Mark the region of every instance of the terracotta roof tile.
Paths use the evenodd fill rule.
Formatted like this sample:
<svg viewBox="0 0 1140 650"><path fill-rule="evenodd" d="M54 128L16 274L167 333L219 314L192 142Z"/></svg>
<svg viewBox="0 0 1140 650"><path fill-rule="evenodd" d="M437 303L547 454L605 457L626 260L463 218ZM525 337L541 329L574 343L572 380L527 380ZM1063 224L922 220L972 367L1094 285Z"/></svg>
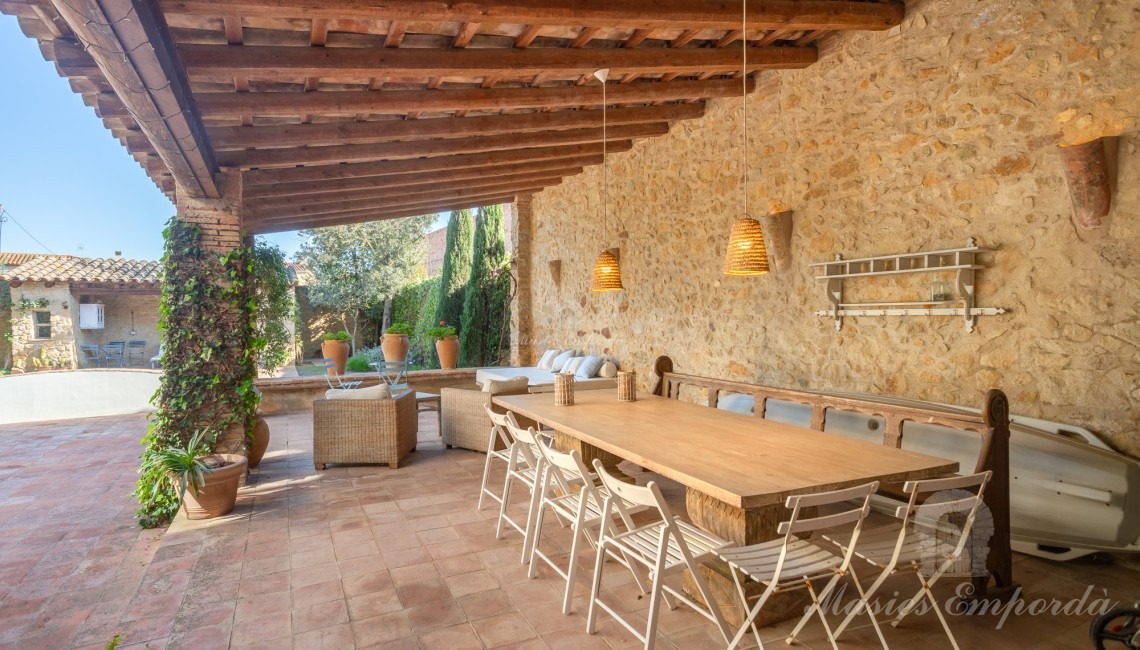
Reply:
<svg viewBox="0 0 1140 650"><path fill-rule="evenodd" d="M290 284L296 286L307 286L315 283L315 277L312 271L302 262L291 262L287 261L285 264L286 273Z"/></svg>
<svg viewBox="0 0 1140 650"><path fill-rule="evenodd" d="M107 259L49 255L36 257L0 275L0 279L33 282L85 282L108 283L155 283L160 280L161 264L157 261L135 260L117 258Z"/></svg>
<svg viewBox="0 0 1140 650"><path fill-rule="evenodd" d="M16 267L25 263L35 258L49 255L50 254L27 253L0 252L0 266Z"/></svg>

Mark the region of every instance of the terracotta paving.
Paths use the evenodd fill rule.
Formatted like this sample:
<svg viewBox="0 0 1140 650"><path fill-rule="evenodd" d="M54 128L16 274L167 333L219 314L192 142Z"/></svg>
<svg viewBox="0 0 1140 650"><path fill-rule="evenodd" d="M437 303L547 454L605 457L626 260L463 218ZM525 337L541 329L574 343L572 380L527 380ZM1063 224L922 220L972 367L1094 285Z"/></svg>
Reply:
<svg viewBox="0 0 1140 650"><path fill-rule="evenodd" d="M201 524L179 520L169 531L142 531L133 525L131 492L144 420L141 416L0 426L0 648L104 648L118 634L121 648L626 648L640 645L612 619L601 616L598 635L585 634L586 595L593 561L585 561L571 616L560 614L562 581L544 566L532 580L519 560L521 538L513 531L495 540L493 510L474 510L484 455L462 450L442 450L432 414L421 417L421 443L406 467L335 467L316 473L311 460L311 415L301 414L269 418L273 439L263 465L251 474L233 515ZM1088 615L1010 614L998 630L999 614L952 617L951 624L962 648L1088 648ZM1140 575L1124 566L1088 560L1057 564L1019 555L1016 573L1027 599L1078 600L1090 583L1096 589L1085 601L1103 597L1128 602L1140 596ZM683 607L662 612L657 648L716 648L725 646L711 624ZM885 631L893 648L950 648L931 612ZM627 574L611 563L604 574L604 593L641 624L648 605ZM841 639L841 648L879 647L865 620ZM568 547L568 530L551 524L543 536L543 548L560 552ZM813 621L800 638L802 648L828 647L821 627ZM766 646L778 648L790 624L764 629ZM887 585L884 596L913 594L915 586L906 580ZM953 596L953 584L938 590L942 601ZM666 491L677 498L682 493L674 484Z"/></svg>

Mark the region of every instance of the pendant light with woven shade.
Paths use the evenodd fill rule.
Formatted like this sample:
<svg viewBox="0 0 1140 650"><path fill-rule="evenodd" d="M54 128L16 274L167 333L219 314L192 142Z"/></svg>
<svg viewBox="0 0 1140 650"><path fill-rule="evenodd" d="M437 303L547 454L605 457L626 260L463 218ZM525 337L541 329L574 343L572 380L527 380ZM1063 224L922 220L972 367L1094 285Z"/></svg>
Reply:
<svg viewBox="0 0 1140 650"><path fill-rule="evenodd" d="M603 250L596 259L592 275L591 290L596 292L609 291L619 291L624 289L621 279L619 262L615 255L608 250ZM608 212L608 160L606 152L607 143L606 130L607 126L606 111L606 82L608 75L609 69L602 69L595 72L594 76L602 83L603 91L603 216L603 242L608 238L607 216Z"/></svg>
<svg viewBox="0 0 1140 650"><path fill-rule="evenodd" d="M743 170L742 187L744 212L733 225L725 260L724 273L728 275L741 276L766 274L769 270L769 263L764 241L763 231L760 223L749 215L748 176L748 109L747 86L748 77L747 60L748 43L747 38L747 0L742 0L742 24L741 37L743 57L742 70L742 86L743 120L741 129L742 137Z"/></svg>

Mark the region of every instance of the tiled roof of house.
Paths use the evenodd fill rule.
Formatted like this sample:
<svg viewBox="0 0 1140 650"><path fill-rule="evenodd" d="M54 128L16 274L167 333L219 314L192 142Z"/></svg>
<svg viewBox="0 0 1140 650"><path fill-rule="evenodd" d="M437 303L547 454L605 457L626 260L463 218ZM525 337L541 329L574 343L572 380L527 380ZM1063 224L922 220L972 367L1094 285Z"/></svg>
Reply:
<svg viewBox="0 0 1140 650"><path fill-rule="evenodd" d="M46 256L49 254L33 253L0 252L0 266L15 267L23 264L35 258Z"/></svg>
<svg viewBox="0 0 1140 650"><path fill-rule="evenodd" d="M315 277L312 271L302 262L291 262L287 261L285 264L286 273L288 277L289 284L296 286L307 286L313 284Z"/></svg>
<svg viewBox="0 0 1140 650"><path fill-rule="evenodd" d="M161 263L157 261L135 260L116 258L103 259L48 255L36 257L0 275L1 280L35 282L84 282L107 283L156 283L160 280Z"/></svg>

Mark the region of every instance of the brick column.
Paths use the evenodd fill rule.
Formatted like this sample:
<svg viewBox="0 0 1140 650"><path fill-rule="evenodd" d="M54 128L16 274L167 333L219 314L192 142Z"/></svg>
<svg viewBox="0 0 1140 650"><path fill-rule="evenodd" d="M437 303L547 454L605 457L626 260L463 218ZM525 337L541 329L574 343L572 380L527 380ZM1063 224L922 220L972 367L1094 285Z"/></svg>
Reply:
<svg viewBox="0 0 1140 650"><path fill-rule="evenodd" d="M201 234L200 246L207 254L216 258L251 243L252 238L244 236L242 230L242 177L238 170L225 170L216 175L222 197L214 199L193 197L176 190L177 219L185 223L198 225ZM238 365L249 340L238 332L233 332L223 337L225 351L221 363L225 369L221 374L233 377L241 374ZM215 451L227 453L243 453L246 432L252 422L232 426L219 437ZM233 317L238 308L228 302L218 301L211 305L202 305L200 317L212 313L221 321ZM200 415L204 424L226 414L215 400L209 400L214 405ZM220 382L216 389L219 395L236 390L235 380ZM169 328L178 328L180 323L168 323ZM171 251L171 255L177 256L181 251ZM188 323L187 328L194 326Z"/></svg>
<svg viewBox="0 0 1140 650"><path fill-rule="evenodd" d="M532 247L532 194L518 195L513 205L512 248L513 270L517 279L517 291L511 311L511 365L520 367L532 365L531 341L532 331L531 277L533 270Z"/></svg>

